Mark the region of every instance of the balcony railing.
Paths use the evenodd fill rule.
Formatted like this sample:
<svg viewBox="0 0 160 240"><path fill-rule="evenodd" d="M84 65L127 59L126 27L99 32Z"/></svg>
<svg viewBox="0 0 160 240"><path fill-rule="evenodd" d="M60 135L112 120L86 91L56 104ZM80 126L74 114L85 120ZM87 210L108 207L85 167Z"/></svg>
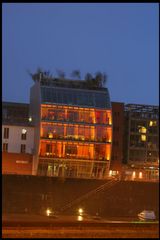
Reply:
<svg viewBox="0 0 160 240"><path fill-rule="evenodd" d="M94 121L87 121L83 120L79 121L81 120L77 121L72 119L64 119L64 118L62 119L58 118L60 119L46 117L42 117L41 120L42 121L48 122L52 122L59 123L59 122L64 123L79 124L81 124L94 125L92 126L97 125L108 125L110 126L113 125L108 122L110 121L103 122L97 121L95 124Z"/></svg>
<svg viewBox="0 0 160 240"><path fill-rule="evenodd" d="M104 137L105 138L90 139L91 138L81 137L76 137L72 136L68 135L70 136L55 136L51 137L47 136L41 136L41 139L52 140L56 140L71 141L75 141L79 142L79 141L83 142L102 143L110 143L111 145L111 141L108 139Z"/></svg>
<svg viewBox="0 0 160 240"><path fill-rule="evenodd" d="M39 154L40 159L41 158L54 159L52 158L56 159L60 159L64 160L67 159L65 160L69 159L78 160L86 161L84 160L93 161L104 162L109 161L109 160L105 158L100 156L99 157L91 158L87 157L89 156L84 157L86 156L78 156L75 154L66 154L65 156L61 156L61 157L55 154L51 153L47 152L49 153L46 152L45 154Z"/></svg>

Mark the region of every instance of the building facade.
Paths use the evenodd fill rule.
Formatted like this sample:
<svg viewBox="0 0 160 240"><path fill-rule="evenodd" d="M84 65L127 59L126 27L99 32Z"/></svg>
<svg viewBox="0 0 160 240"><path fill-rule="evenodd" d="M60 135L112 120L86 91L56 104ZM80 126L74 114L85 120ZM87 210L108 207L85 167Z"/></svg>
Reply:
<svg viewBox="0 0 160 240"><path fill-rule="evenodd" d="M126 104L125 107L125 121L124 144L124 169L125 177L132 180L137 179L150 179L155 180L159 178L159 110L158 106L147 105L135 104Z"/></svg>
<svg viewBox="0 0 160 240"><path fill-rule="evenodd" d="M33 76L34 84L31 89L30 94L30 104L19 103L3 102L2 109L2 173L11 174L26 174L72 178L89 178L104 179L111 176L117 176L127 180L159 180L159 106L136 104L126 104L118 102L110 102L108 89L104 88L96 83L95 79L89 82L86 80L77 80L59 79L39 74Z"/></svg>
<svg viewBox="0 0 160 240"><path fill-rule="evenodd" d="M2 173L19 174L32 174L32 164L34 145L34 127L31 120L28 115L29 111L29 104L7 102L3 102L2 115Z"/></svg>
<svg viewBox="0 0 160 240"><path fill-rule="evenodd" d="M83 80L79 81L63 79L47 78L45 76L39 75L35 80L34 85L31 89L30 100L31 104L30 113L35 124L35 129L36 153L34 157L34 174L52 176L84 178L106 178L108 175L111 157L112 137L112 120L111 107L109 95L107 88L97 87L88 85L87 81Z"/></svg>
<svg viewBox="0 0 160 240"><path fill-rule="evenodd" d="M115 176L120 174L122 170L123 156L123 151L124 145L123 147L124 141L123 142L124 134L124 127L125 129L124 122L124 103L118 102L113 102L111 103L112 107L112 119L113 123L112 144L112 149L111 160L109 176Z"/></svg>

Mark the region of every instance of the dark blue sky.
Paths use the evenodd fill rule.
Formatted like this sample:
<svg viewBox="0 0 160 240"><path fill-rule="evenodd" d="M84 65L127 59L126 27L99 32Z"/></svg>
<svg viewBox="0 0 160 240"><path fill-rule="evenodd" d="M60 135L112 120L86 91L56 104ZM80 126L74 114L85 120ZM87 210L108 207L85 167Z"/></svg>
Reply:
<svg viewBox="0 0 160 240"><path fill-rule="evenodd" d="M84 3L61 3L57 4L53 3L49 4L45 3L11 3L3 3L2 14L2 68L3 72L2 77L2 91L3 101L25 102L29 102L29 96L30 88L33 84L32 80L26 71L35 72L38 66L45 70L49 70L56 75L56 69L63 69L68 77L73 70L78 68L81 72L82 77L88 72L94 74L98 71L106 72L108 76L108 86L110 93L111 100L129 103L151 104L158 105L159 101L159 29L158 3Z"/></svg>

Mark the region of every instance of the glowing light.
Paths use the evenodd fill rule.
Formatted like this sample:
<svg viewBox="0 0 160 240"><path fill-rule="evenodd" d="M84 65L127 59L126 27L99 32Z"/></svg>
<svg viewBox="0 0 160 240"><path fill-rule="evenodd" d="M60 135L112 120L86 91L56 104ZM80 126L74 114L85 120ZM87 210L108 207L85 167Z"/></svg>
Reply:
<svg viewBox="0 0 160 240"><path fill-rule="evenodd" d="M24 134L28 131L26 129L22 129L22 134Z"/></svg>
<svg viewBox="0 0 160 240"><path fill-rule="evenodd" d="M132 178L135 178L136 175L135 170L132 174Z"/></svg>
<svg viewBox="0 0 160 240"><path fill-rule="evenodd" d="M53 134L51 133L49 133L48 137L51 138L53 138Z"/></svg>
<svg viewBox="0 0 160 240"><path fill-rule="evenodd" d="M82 221L83 219L83 218L80 214L77 218L78 221Z"/></svg>
<svg viewBox="0 0 160 240"><path fill-rule="evenodd" d="M153 126L153 121L150 121L149 124L149 126Z"/></svg>
<svg viewBox="0 0 160 240"><path fill-rule="evenodd" d="M32 117L29 117L28 121L29 119L29 122L32 122Z"/></svg>
<svg viewBox="0 0 160 240"><path fill-rule="evenodd" d="M78 211L81 216L83 213L83 209L81 208L79 208Z"/></svg>
<svg viewBox="0 0 160 240"><path fill-rule="evenodd" d="M142 176L142 172L139 172L139 177L141 180Z"/></svg>
<svg viewBox="0 0 160 240"><path fill-rule="evenodd" d="M145 128L147 127L141 126L139 130L140 133L146 133L147 129Z"/></svg>
<svg viewBox="0 0 160 240"><path fill-rule="evenodd" d="M46 211L47 216L49 216L51 212L50 208L49 210L48 208Z"/></svg>
<svg viewBox="0 0 160 240"><path fill-rule="evenodd" d="M109 171L109 176L112 176L112 170Z"/></svg>
<svg viewBox="0 0 160 240"><path fill-rule="evenodd" d="M146 135L141 135L141 141L146 141Z"/></svg>

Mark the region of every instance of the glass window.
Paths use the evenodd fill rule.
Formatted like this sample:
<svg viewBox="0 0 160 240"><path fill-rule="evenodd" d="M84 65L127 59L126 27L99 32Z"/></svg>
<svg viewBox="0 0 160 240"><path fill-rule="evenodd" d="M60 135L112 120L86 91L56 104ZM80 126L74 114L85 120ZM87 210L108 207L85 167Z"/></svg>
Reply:
<svg viewBox="0 0 160 240"><path fill-rule="evenodd" d="M21 144L21 153L25 153L26 149L26 145L25 144Z"/></svg>
<svg viewBox="0 0 160 240"><path fill-rule="evenodd" d="M22 129L21 139L24 140L26 140L27 132L27 130L26 129Z"/></svg>
<svg viewBox="0 0 160 240"><path fill-rule="evenodd" d="M9 137L9 128L4 128L4 139L8 139Z"/></svg>
<svg viewBox="0 0 160 240"><path fill-rule="evenodd" d="M8 143L3 143L3 150L4 152L8 152Z"/></svg>

